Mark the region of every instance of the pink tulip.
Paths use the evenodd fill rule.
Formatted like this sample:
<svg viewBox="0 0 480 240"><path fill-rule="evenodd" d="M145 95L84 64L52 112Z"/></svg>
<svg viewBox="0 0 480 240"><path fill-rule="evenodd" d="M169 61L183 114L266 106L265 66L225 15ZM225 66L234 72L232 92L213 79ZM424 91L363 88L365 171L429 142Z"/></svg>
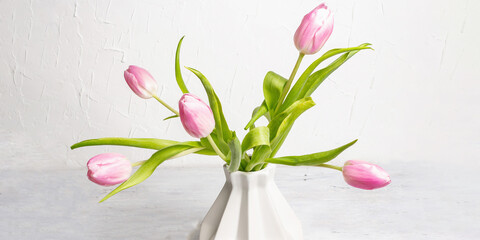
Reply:
<svg viewBox="0 0 480 240"><path fill-rule="evenodd" d="M380 166L363 161L355 160L350 160L345 163L342 171L345 181L350 185L354 187L363 189L367 190L371 190L383 187L389 184L391 180L387 172L380 167Z"/></svg>
<svg viewBox="0 0 480 240"><path fill-rule="evenodd" d="M294 36L294 40L296 48L303 54L314 54L318 52L323 46L328 39L331 34L333 30L334 22L333 14L324 3L322 3L304 17Z"/></svg>
<svg viewBox="0 0 480 240"><path fill-rule="evenodd" d="M179 112L181 121L187 133L193 137L200 138L207 137L213 130L215 126L215 122L214 118L213 113L210 107L199 98L192 94L188 93L183 95L179 101Z"/></svg>
<svg viewBox="0 0 480 240"><path fill-rule="evenodd" d="M158 87L156 81L148 71L138 66L130 65L128 69L124 71L124 77L128 85L135 94L142 98L147 99L151 97L156 94Z"/></svg>
<svg viewBox="0 0 480 240"><path fill-rule="evenodd" d="M89 160L87 164L88 170L87 175L89 179L93 182L103 186L110 186L118 184L126 181L129 177L132 171L132 167L131 163L127 160L125 156L117 153L104 153L95 156Z"/></svg>

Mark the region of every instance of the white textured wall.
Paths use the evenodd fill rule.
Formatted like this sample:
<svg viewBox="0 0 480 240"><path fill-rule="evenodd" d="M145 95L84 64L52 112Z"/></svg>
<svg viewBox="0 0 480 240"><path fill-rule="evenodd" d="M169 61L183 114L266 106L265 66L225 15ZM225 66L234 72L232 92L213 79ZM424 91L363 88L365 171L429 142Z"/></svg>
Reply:
<svg viewBox="0 0 480 240"><path fill-rule="evenodd" d="M0 5L0 115L0 144L2 169L79 168L94 154L106 151L118 151L135 160L145 159L152 151L110 147L98 147L70 151L68 146L83 139L112 136L127 137L150 137L191 140L176 120L160 121L170 113L153 100L146 101L135 96L123 81L123 70L130 64L140 65L150 70L161 86L159 96L174 106L181 93L174 80L174 51L179 38L186 34L182 54L182 64L198 68L210 79L223 103L226 116L231 126L243 136L242 128L249 118L252 109L261 102L263 77L269 69L288 77L298 53L293 45L292 36L303 15L318 5L320 1L243 1L183 0L147 1L1 0ZM328 78L313 96L317 105L301 117L278 155L308 153L332 148L356 138L361 140L338 158L338 165L346 159L357 158L380 163L398 161L409 163L422 160L433 164L447 162L478 164L479 148L480 54L480 1L467 0L391 1L329 1L335 11L335 29L325 48L354 46L364 42L371 42L376 51L362 51ZM172 162L167 165L204 164L221 164L220 159L196 156ZM198 80L185 70L186 81L191 91L207 99ZM302 70L315 58L305 57Z"/></svg>

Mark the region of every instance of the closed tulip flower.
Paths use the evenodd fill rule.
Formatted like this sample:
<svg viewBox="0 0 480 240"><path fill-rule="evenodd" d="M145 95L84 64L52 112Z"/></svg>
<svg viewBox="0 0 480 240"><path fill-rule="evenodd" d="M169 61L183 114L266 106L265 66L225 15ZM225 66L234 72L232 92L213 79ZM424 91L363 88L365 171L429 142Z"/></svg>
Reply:
<svg viewBox="0 0 480 240"><path fill-rule="evenodd" d="M189 135L196 138L200 138L207 137L213 130L215 126L215 122L214 118L213 113L210 107L199 98L192 94L188 93L183 95L179 101L179 112L181 121L183 126Z"/></svg>
<svg viewBox="0 0 480 240"><path fill-rule="evenodd" d="M334 22L333 14L324 3L323 3L314 9L304 17L294 36L294 40L296 48L302 53L308 55L317 53L323 46L328 39L331 34L333 30Z"/></svg>
<svg viewBox="0 0 480 240"><path fill-rule="evenodd" d="M391 180L387 172L379 166L374 164L363 161L355 160L350 160L345 163L342 171L345 181L350 185L354 187L367 190L371 190L383 187L390 184Z"/></svg>
<svg viewBox="0 0 480 240"><path fill-rule="evenodd" d="M132 171L132 165L126 157L120 154L116 153L104 153L95 156L89 160L87 164L88 170L87 175L89 179L93 182L103 186L110 186L115 185L121 183L125 181L129 178Z"/></svg>
<svg viewBox="0 0 480 240"><path fill-rule="evenodd" d="M150 73L146 70L138 66L130 65L128 69L124 71L124 77L128 85L135 94L142 98L147 99L152 98L156 93L158 88L157 83Z"/></svg>

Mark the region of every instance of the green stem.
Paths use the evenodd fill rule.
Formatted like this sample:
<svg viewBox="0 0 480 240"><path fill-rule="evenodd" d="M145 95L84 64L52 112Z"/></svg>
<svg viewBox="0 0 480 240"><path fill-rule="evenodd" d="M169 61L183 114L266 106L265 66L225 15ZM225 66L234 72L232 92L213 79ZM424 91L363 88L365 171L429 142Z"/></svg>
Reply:
<svg viewBox="0 0 480 240"><path fill-rule="evenodd" d="M131 164L133 168L134 167L139 166L145 163L147 160L143 160L145 161L139 161Z"/></svg>
<svg viewBox="0 0 480 240"><path fill-rule="evenodd" d="M295 76L297 72L301 62L305 54L304 54L300 52L294 68L289 78L284 87L281 95L275 109L275 113L279 110L289 90Z"/></svg>
<svg viewBox="0 0 480 240"><path fill-rule="evenodd" d="M154 94L152 94L153 97L164 106L176 115L179 116L179 112L170 106L162 100L157 96Z"/></svg>
<svg viewBox="0 0 480 240"><path fill-rule="evenodd" d="M328 164L317 164L319 165L315 165L315 166L328 168L333 169L340 171L342 171L342 167L332 165Z"/></svg>
<svg viewBox="0 0 480 240"><path fill-rule="evenodd" d="M220 150L215 143L212 138L211 135L208 135L207 138L213 149L218 155L219 156L225 161L227 161L226 157L225 156Z"/></svg>

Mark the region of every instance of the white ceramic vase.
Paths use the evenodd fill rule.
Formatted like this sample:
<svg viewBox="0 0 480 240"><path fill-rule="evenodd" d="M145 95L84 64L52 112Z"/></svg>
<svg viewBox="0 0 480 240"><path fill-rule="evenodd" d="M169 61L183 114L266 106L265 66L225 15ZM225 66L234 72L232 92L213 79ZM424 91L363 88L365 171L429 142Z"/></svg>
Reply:
<svg viewBox="0 0 480 240"><path fill-rule="evenodd" d="M224 167L226 177L226 181L220 193L201 224L199 240L302 240L303 236L300 222L274 182L274 173L275 167L270 165L261 171L247 173L238 171L231 173Z"/></svg>

